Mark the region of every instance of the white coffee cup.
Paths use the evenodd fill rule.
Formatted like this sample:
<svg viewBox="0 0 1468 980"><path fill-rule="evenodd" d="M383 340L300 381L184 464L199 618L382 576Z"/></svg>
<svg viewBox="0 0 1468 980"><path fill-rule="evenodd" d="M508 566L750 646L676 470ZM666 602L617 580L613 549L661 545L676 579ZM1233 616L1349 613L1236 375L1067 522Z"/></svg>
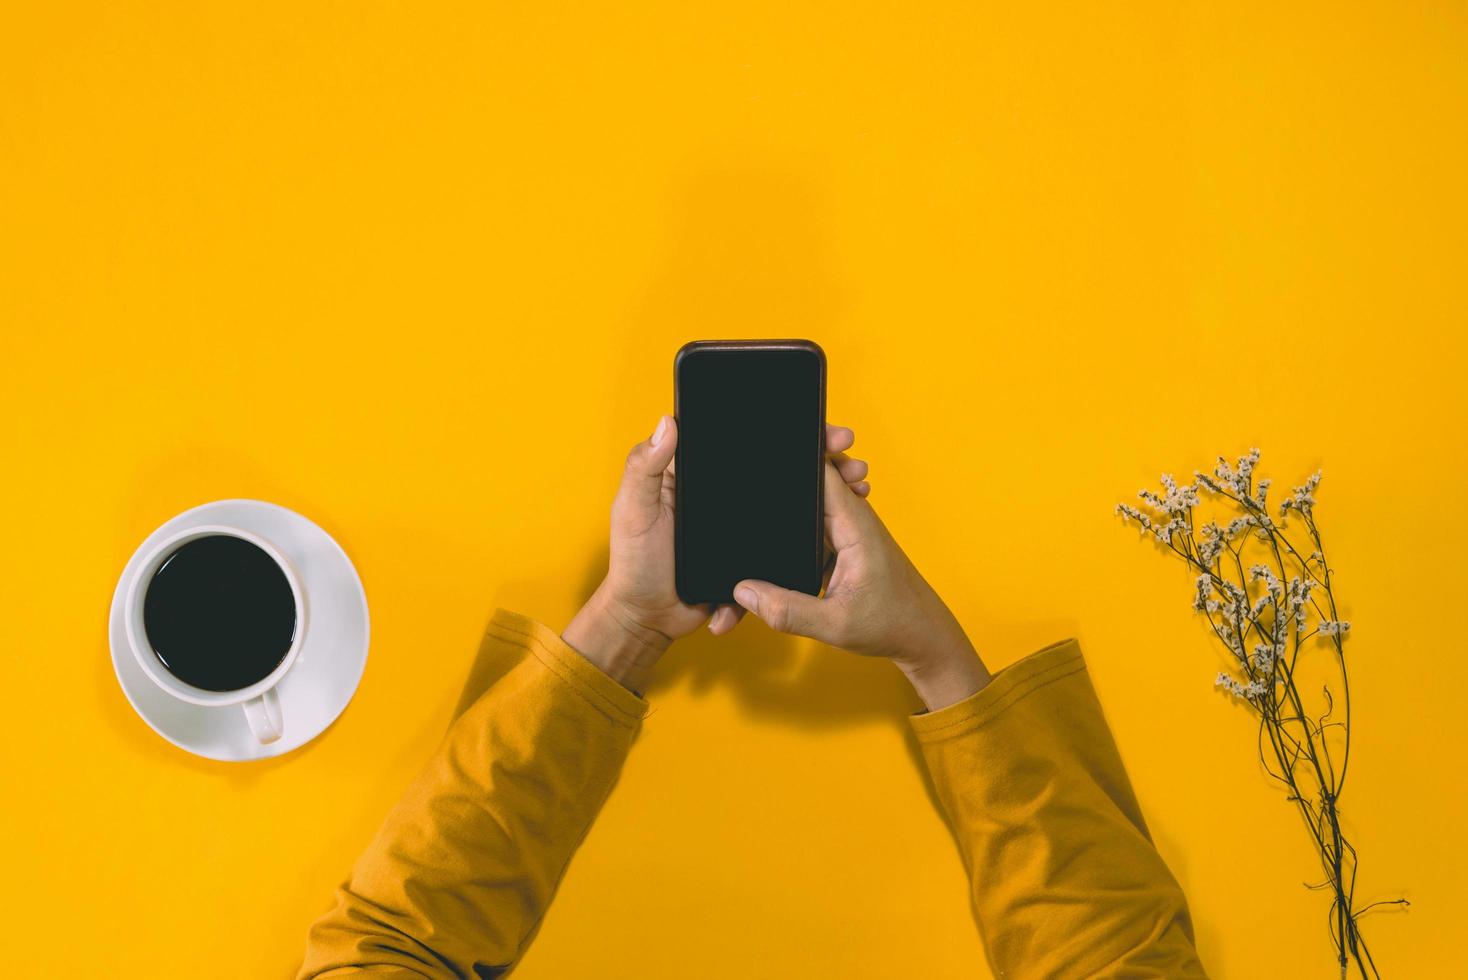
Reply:
<svg viewBox="0 0 1468 980"><path fill-rule="evenodd" d="M279 740L283 731L283 717L275 687L296 662L305 638L308 621L306 597L296 570L280 550L258 535L240 528L222 525L195 526L166 538L148 552L130 586L124 607L124 629L132 654L150 680L169 695L192 704L209 707L241 705L250 728L261 745ZM244 688L222 692L205 690L186 683L164 668L144 630L143 609L148 587L159 568L178 548L193 540L217 535L231 536L252 543L270 556L281 569L290 587L295 605L296 627L290 648L278 666L265 678Z"/></svg>

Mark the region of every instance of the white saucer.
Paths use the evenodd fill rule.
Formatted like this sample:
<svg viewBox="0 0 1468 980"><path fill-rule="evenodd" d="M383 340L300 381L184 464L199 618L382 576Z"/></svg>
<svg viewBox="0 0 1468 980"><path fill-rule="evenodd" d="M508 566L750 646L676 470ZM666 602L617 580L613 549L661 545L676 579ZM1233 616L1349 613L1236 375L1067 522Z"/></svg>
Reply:
<svg viewBox="0 0 1468 980"><path fill-rule="evenodd" d="M310 741L332 724L353 696L364 670L369 642L369 617L364 589L353 564L337 542L312 521L283 507L259 500L222 500L195 507L169 520L142 542L123 570L111 604L109 633L114 670L128 700L145 722L167 741L194 754L221 761L245 761L282 755ZM276 687L284 720L282 737L264 746L252 734L241 706L206 707L185 703L164 692L148 678L132 654L123 625L123 602L143 557L159 540L193 526L223 524L254 532L274 544L292 563L309 598L311 621L298 659Z"/></svg>

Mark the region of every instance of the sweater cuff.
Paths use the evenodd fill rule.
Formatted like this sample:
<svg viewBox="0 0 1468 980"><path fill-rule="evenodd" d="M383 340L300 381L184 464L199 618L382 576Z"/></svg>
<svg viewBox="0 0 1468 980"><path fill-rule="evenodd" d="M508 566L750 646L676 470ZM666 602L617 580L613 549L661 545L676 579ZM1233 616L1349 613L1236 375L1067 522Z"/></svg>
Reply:
<svg viewBox="0 0 1468 980"><path fill-rule="evenodd" d="M933 712L913 715L909 720L919 740L925 743L935 742L967 734L982 727L1024 698L1058 680L1084 671L1086 666L1076 639L1065 639L1031 654L996 674L983 689L963 700Z"/></svg>
<svg viewBox="0 0 1468 980"><path fill-rule="evenodd" d="M649 710L648 703L603 672L562 640L553 630L526 616L502 608L495 610L487 631L500 640L528 651L561 681L613 722L628 728L635 728Z"/></svg>

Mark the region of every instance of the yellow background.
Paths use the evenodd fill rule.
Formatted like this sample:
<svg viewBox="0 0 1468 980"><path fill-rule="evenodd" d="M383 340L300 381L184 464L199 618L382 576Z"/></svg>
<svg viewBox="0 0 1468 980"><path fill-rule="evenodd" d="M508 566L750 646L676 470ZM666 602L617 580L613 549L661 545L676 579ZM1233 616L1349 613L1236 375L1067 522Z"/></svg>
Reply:
<svg viewBox="0 0 1468 980"><path fill-rule="evenodd" d="M1325 897L1300 886L1318 875L1297 816L1258 771L1249 719L1210 688L1221 657L1189 610L1190 578L1114 521L1110 507L1167 468L1181 473L1257 444L1280 487L1323 465L1321 516L1350 619L1358 739L1344 809L1362 855L1361 898L1410 897L1411 912L1369 915L1363 925L1387 977L1461 976L1465 913L1463 527L1468 16L1462 3L841 4L745 2L708 4L10 4L0 33L0 292L5 541L0 596L5 972L19 976L286 977L329 893L444 729L492 608L500 603L562 627L601 569L608 502L625 452L671 405L671 358L682 341L704 337L810 336L828 351L831 420L854 426L874 474L873 501L997 668L1052 639L1078 634L1160 849L1190 895L1204 961L1217 977L1330 976ZM663 664L644 734L526 959L519 977L983 976L957 852L924 789L903 718L916 702L888 666L780 640L751 622L725 642L690 639ZM117 574L142 537L180 509L238 495L298 508L338 537L358 565L371 601L374 640L363 685L339 723L303 751L263 764L216 765L171 748L132 714L110 671L104 620Z"/></svg>

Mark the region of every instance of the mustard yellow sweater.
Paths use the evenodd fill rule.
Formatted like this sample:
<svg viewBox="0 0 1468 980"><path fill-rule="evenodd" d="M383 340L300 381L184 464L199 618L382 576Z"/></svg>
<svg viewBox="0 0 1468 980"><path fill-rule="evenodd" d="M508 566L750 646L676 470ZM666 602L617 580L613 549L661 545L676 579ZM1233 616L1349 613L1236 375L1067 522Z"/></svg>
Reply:
<svg viewBox="0 0 1468 980"><path fill-rule="evenodd" d="M453 724L441 748L390 814L338 893L334 907L312 926L300 979L365 974L400 980L501 977L521 956L573 852L583 839L615 781L648 705L569 648L551 629L502 609L492 618L487 642L503 657L519 658ZM1202 977L1184 895L1154 848L1074 640L1048 647L998 674L986 688L963 702L910 719L970 876L976 914L993 972L1000 978Z"/></svg>

